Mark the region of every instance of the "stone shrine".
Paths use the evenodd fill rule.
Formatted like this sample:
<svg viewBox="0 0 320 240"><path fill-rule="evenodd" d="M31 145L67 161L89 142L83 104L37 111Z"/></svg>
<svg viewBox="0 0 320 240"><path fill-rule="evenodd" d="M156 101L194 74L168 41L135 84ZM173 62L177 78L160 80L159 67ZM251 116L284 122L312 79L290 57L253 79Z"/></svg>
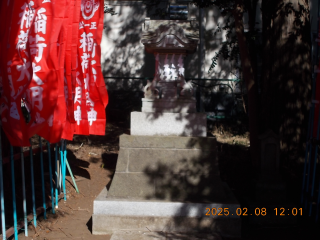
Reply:
<svg viewBox="0 0 320 240"><path fill-rule="evenodd" d="M197 233L211 233L215 232L223 236L234 237L239 237L241 232L241 219L235 212L240 206L227 185L220 178L216 147L216 138L207 136L206 113L196 113L196 102L194 98L192 85L186 82L184 78L184 59L186 55L196 51L199 39L199 31L194 20L151 20L146 18L143 28L142 41L147 52L154 54L156 61L155 78L145 86L141 112L131 112L131 135L120 135L120 147L115 174L109 189L105 188L94 201L93 222L92 234L111 234L115 236L120 233L133 232ZM220 208L224 212L227 208L228 214L218 214ZM110 239L118 239L116 236Z"/></svg>
<svg viewBox="0 0 320 240"><path fill-rule="evenodd" d="M131 115L131 135L152 135L197 136L206 137L206 113L196 113L196 104L191 83L186 83L184 73L185 73L184 60L185 56L196 51L199 39L199 31L194 20L189 21L173 20L151 20L147 18L142 26L143 30L141 42L144 44L147 52L154 54L155 58L155 78L145 86L145 96L142 100L142 108L141 112L133 112Z"/></svg>

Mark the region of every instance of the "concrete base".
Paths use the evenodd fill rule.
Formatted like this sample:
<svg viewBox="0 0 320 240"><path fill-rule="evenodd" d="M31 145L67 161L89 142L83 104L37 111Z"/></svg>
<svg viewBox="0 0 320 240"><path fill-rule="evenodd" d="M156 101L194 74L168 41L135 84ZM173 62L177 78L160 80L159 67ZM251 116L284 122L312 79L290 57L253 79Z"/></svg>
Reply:
<svg viewBox="0 0 320 240"><path fill-rule="evenodd" d="M156 112L161 113L165 112L178 113L196 113L196 100L192 98L162 99L152 99L142 98L142 107L141 111L150 113L151 112Z"/></svg>
<svg viewBox="0 0 320 240"><path fill-rule="evenodd" d="M183 136L206 137L207 135L207 124L206 113L174 113L162 112L164 113L156 112L131 112L131 135L148 136Z"/></svg>
<svg viewBox="0 0 320 240"><path fill-rule="evenodd" d="M94 200L93 221L93 234L109 234L121 230L163 232L177 232L208 233L217 232L223 236L234 237L239 237L241 230L241 221L236 210L240 205L226 184L220 181L215 138L186 137L135 136L124 135L120 137L120 150L117 163L116 171L109 190L103 189L99 196ZM217 212L221 212L218 216Z"/></svg>

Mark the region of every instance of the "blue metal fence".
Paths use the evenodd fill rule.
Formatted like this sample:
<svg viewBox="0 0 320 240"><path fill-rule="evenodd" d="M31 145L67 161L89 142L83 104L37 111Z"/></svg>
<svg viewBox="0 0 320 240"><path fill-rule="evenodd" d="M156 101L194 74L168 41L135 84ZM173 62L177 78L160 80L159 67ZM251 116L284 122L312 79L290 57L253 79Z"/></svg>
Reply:
<svg viewBox="0 0 320 240"><path fill-rule="evenodd" d="M76 184L70 167L68 163L67 157L66 140L61 140L60 144L51 144L47 142L46 146L42 146L42 138L39 136L39 144L38 148L29 147L29 149L25 152L21 146L20 151L20 158L13 151L13 146L10 145L10 156L9 156L11 168L11 182L12 192L13 226L9 230L6 226L6 209L5 200L4 181L8 181L3 176L3 166L10 163L4 163L2 144L7 139L1 139L1 127L0 130L0 196L1 218L1 228L2 234L0 237L5 240L13 235L15 239L18 239L18 231L22 229L27 237L28 235L28 224L32 222L35 227L37 226L37 215L43 213L45 220L47 217L47 208L51 206L51 210L54 215L55 211L55 208L58 208L58 202L62 194L64 201L67 201L65 181L67 168L72 178L75 189L79 194L79 191ZM34 167L34 155L38 153L40 156L41 178L42 192L42 208L37 208L36 203L36 197ZM21 193L16 191L16 179L14 166L16 158L20 159L21 169L22 189L22 202L17 202L17 196L21 196ZM48 161L50 193L51 201L47 203L46 198L44 171L44 161ZM27 213L27 200L26 185L31 184L32 213ZM23 205L23 216L18 216L17 207ZM54 152L54 168L52 168L51 153L52 148ZM25 165L25 157L29 157L30 168ZM26 171L30 171L30 178L26 178ZM18 217L24 220L18 223ZM47 149L47 155L44 155L44 150Z"/></svg>

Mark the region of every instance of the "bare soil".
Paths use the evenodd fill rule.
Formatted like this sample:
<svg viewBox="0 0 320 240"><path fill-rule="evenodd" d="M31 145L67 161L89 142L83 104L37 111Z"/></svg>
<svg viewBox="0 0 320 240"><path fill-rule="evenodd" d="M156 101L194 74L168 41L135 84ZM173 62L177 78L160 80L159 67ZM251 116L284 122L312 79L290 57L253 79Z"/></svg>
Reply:
<svg viewBox="0 0 320 240"><path fill-rule="evenodd" d="M111 236L95 236L91 234L93 205L94 199L109 182L114 172L119 148L118 137L126 130L109 122L106 129L106 136L78 136L71 142L67 142L67 149L68 151L67 158L74 175L76 183L80 192L79 195L75 189L70 175L66 177L67 201L60 200L57 208L55 209L56 213L53 215L51 210L47 212L47 219L44 219L42 214L37 221L38 226L34 228L33 224L29 224L28 233L29 237L25 237L23 230L19 235L19 239L101 239L108 240Z"/></svg>
<svg viewBox="0 0 320 240"><path fill-rule="evenodd" d="M107 124L105 136L75 136L73 141L67 142L67 158L74 175L76 183L80 192L79 195L76 191L70 176L66 176L67 201L60 199L54 215L51 208L47 212L47 219L44 219L43 214L38 217L36 229L31 220L28 229L28 237L24 237L24 231L20 230L19 239L110 239L110 236L95 236L91 234L93 205L93 200L110 181L115 169L117 157L119 149L119 135L125 133L129 134L129 129L125 128L120 121L116 124L110 123ZM12 193L10 187L10 165L6 163L5 190L6 207L9 209L6 212L7 227L12 225L12 211L10 203ZM38 207L42 205L41 184L40 179L39 158L34 156L35 172L36 202ZM20 161L15 161L16 183L16 193L21 190L21 182L19 170L20 166ZM47 181L46 187L47 201L50 202L50 187ZM28 213L32 213L31 198L27 199L28 205ZM22 220L22 211L21 206L17 206L19 216L19 220ZM31 140L33 145L38 145L39 139L36 137ZM26 171L29 169L29 159L25 159ZM30 185L26 185L27 195L31 194ZM17 194L17 199L18 205L21 201L21 194ZM47 151L44 151L44 160L47 159ZM45 161L44 169L48 169L48 163ZM25 179L30 180L28 173ZM41 144L46 145L45 140ZM45 173L47 180L49 175Z"/></svg>

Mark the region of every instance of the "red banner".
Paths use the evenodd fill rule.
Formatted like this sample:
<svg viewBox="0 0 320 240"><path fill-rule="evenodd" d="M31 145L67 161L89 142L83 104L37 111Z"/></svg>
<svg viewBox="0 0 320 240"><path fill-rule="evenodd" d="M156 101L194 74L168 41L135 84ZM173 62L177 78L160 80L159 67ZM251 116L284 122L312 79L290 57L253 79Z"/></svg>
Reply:
<svg viewBox="0 0 320 240"><path fill-rule="evenodd" d="M105 109L108 102L108 96L101 70L100 57L100 46L103 27L104 5L102 0L17 0L13 1L1 1L0 12L4 20L0 24L0 53L2 57L0 61L0 91L1 97L0 102L1 106L0 111L3 128L13 146L28 146L30 137L37 133L52 143L57 142L62 138L72 140L74 134L88 134L104 135L106 122ZM21 110L22 100L29 112L31 121L27 123L26 116Z"/></svg>
<svg viewBox="0 0 320 240"><path fill-rule="evenodd" d="M58 142L61 138L63 128L65 127L66 117L66 107L64 87L64 72L65 54L67 37L68 25L68 13L70 6L70 1L62 0L51 0L50 4L53 10L52 20L53 22L53 27L51 30L52 34L51 37L54 47L50 56L52 62L53 68L56 74L57 96L56 106L54 107L52 112L45 124L37 134L43 137L47 140L52 143Z"/></svg>
<svg viewBox="0 0 320 240"><path fill-rule="evenodd" d="M74 122L73 109L73 93L71 73L72 65L72 41L74 14L75 9L77 9L77 6L75 6L75 1L71 0L70 3L67 13L68 14L67 31L66 48L65 55L64 84L64 90L66 106L67 111L66 112L67 115L64 129L62 133L63 138L68 140L72 140L73 138L73 129L70 125Z"/></svg>
<svg viewBox="0 0 320 240"><path fill-rule="evenodd" d="M6 10L7 10L6 18L7 20L4 27L4 34L2 39L1 64L2 82L4 91L1 94L1 118L3 129L12 145L19 146L29 146L29 140L27 132L27 124L21 109L21 99L25 97L26 91L31 82L32 76L32 57L28 45L29 35L35 16L35 4L31 1L15 0L17 1L3 1L8 3Z"/></svg>
<svg viewBox="0 0 320 240"><path fill-rule="evenodd" d="M100 47L103 25L104 6L103 5L104 1L100 0L81 0L81 9L78 38L78 63L76 77L76 81L74 103L74 117L76 122L75 131L76 134L90 135L88 134L105 135L105 107L108 102L108 96L106 91L101 90L102 85L105 87L101 82L102 77L100 61Z"/></svg>

